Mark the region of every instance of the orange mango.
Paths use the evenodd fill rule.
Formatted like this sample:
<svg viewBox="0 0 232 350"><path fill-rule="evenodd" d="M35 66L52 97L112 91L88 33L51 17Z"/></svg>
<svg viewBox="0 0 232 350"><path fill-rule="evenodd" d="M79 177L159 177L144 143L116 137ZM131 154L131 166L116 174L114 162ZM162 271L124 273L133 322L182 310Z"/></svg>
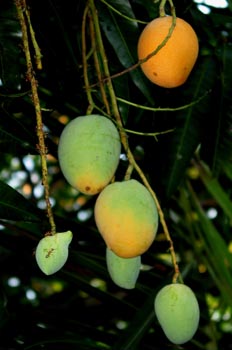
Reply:
<svg viewBox="0 0 232 350"><path fill-rule="evenodd" d="M127 258L138 256L148 250L155 238L158 226L158 214L156 205L150 193L145 186L136 180L132 179L127 181L117 182L108 185L99 195L96 201L94 211L96 225L108 248L120 257Z"/></svg>

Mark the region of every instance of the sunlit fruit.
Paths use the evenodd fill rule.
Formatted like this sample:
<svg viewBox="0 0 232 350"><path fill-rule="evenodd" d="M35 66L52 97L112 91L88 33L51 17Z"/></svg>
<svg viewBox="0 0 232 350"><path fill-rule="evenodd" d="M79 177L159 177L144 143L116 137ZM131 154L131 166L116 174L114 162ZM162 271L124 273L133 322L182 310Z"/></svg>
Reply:
<svg viewBox="0 0 232 350"><path fill-rule="evenodd" d="M148 250L155 238L158 226L158 214L156 205L150 193L145 186L136 180L132 179L127 181L117 182L108 185L99 195L96 201L94 210L96 225L108 248L112 250L117 255L121 257L126 258L138 256Z"/></svg>
<svg viewBox="0 0 232 350"><path fill-rule="evenodd" d="M176 283L167 285L160 290L156 296L154 305L157 318L165 334L170 341L175 344L182 344L187 342L192 339L198 327L200 314L198 302L195 295L191 289L184 284Z"/></svg>
<svg viewBox="0 0 232 350"><path fill-rule="evenodd" d="M180 18L176 18L176 25L173 32L164 45L160 50L145 62L141 64L141 68L147 78L152 82L162 87L169 88L177 87L183 84L187 79L194 66L198 56L199 46L197 35L191 25L187 22ZM154 19L146 25L139 37L137 50L139 60L146 58L150 54L160 46L169 33L172 23L172 16L165 16Z"/></svg>
<svg viewBox="0 0 232 350"><path fill-rule="evenodd" d="M74 119L66 125L60 137L58 148L58 158L62 173L69 184L82 193L92 195L99 193L112 179L118 166L121 147L119 132L113 122L104 116L96 115L88 115L86 116L80 116Z"/></svg>
<svg viewBox="0 0 232 350"><path fill-rule="evenodd" d="M116 255L111 249L107 248L106 249L106 258L107 268L110 276L114 283L120 287L127 289L131 289L135 288L136 282L138 278L141 266L141 256L131 257L133 258L123 258Z"/></svg>
<svg viewBox="0 0 232 350"><path fill-rule="evenodd" d="M48 235L42 238L39 242L36 248L35 255L37 263L42 272L48 275L53 274L62 268L66 262L68 258L68 248L73 236L71 231L65 231L67 232L57 233L53 235Z"/></svg>

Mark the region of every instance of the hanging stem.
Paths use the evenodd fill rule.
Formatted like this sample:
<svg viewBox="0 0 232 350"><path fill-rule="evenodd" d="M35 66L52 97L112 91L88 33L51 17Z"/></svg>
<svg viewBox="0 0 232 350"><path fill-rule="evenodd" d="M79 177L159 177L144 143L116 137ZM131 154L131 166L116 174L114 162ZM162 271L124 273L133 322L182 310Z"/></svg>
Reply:
<svg viewBox="0 0 232 350"><path fill-rule="evenodd" d="M86 114L91 114L92 111L94 107L94 102L92 97L91 90L89 85L88 72L87 57L86 38L86 22L89 9L88 3L84 11L82 23L82 57L83 71L84 81L86 89L87 98L89 103Z"/></svg>
<svg viewBox="0 0 232 350"><path fill-rule="evenodd" d="M164 39L156 48L155 50L148 54L145 58L141 59L137 62L131 66L120 72L112 75L103 79L102 82L107 82L107 79L113 79L121 76L137 68L148 60L155 55L164 47L171 36L175 28L176 24L176 17L175 8L173 3L172 0L168 0L170 5L172 17L172 22L166 37ZM167 0L163 0L162 0L159 9L160 17L165 17L166 15L164 8L167 1ZM99 84L99 82L96 84L91 85L91 87L95 87L94 86Z"/></svg>
<svg viewBox="0 0 232 350"><path fill-rule="evenodd" d="M157 197L155 193L152 189L146 177L141 169L135 160L133 154L130 149L128 141L127 134L124 128L118 107L116 98L109 70L107 57L104 49L98 17L97 12L95 5L94 0L89 0L89 5L92 13L94 26L95 27L96 39L104 73L106 85L108 89L109 95L111 102L112 113L117 123L119 130L122 144L124 148L128 158L129 164L128 170L125 176L125 180L129 179L134 168L136 170L144 184L151 194L156 204L160 219L161 224L166 238L170 245L170 252L174 269L173 283L175 283L178 278L182 281L180 274L175 252L173 242L169 233L162 209L160 205Z"/></svg>
<svg viewBox="0 0 232 350"><path fill-rule="evenodd" d="M47 153L47 149L45 143L43 127L42 116L39 97L38 96L37 85L37 81L35 77L30 51L28 33L28 31L31 35L32 29L30 21L29 24L29 31L27 25L28 14L27 9L26 0L15 0L16 7L19 21L21 26L22 33L23 49L25 54L27 69L27 78L30 82L31 86L32 100L34 105L36 117L36 129L38 140L38 148L40 155L41 159L42 177L42 183L44 187L45 193L45 198L48 216L51 229L51 234L56 234L56 228L49 196L48 172L47 165L47 159L46 155ZM34 34L32 42L34 45L35 39ZM35 51L38 52L38 48L36 45ZM40 63L39 68L43 66ZM23 15L26 14L26 17Z"/></svg>
<svg viewBox="0 0 232 350"><path fill-rule="evenodd" d="M99 61L98 52L98 41L96 40L96 36L95 29L92 17L90 12L90 19L89 24L91 41L93 50L93 55L95 68L99 84L101 94L103 102L105 106L107 114L110 115L110 107L108 102L104 84L102 80L103 80L101 69Z"/></svg>

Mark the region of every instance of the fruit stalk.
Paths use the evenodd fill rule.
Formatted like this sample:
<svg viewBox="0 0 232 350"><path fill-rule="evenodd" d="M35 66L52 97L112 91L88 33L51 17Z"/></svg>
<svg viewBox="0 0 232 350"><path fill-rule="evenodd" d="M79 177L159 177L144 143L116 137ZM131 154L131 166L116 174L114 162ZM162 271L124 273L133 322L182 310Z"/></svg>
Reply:
<svg viewBox="0 0 232 350"><path fill-rule="evenodd" d="M31 85L32 100L34 105L36 117L36 130L38 139L38 143L37 147L40 154L41 160L42 178L42 182L44 187L45 193L45 198L47 210L48 217L51 228L51 234L56 234L56 228L49 196L48 172L47 165L47 158L46 160L47 149L45 143L43 127L42 116L40 102L37 89L37 81L35 77L31 56L29 44L28 31L31 35L32 30L31 23L29 30L27 27L28 18L29 14L26 10L27 9L27 5L25 0L15 0L15 4L17 11L18 17L22 32L22 36L23 48L25 54L27 69L27 78ZM36 39L33 36L33 45ZM37 53L38 49L36 46L35 50ZM26 18L23 16L26 11ZM43 65L39 65L39 69L40 67ZM37 66L38 68L38 61Z"/></svg>
<svg viewBox="0 0 232 350"><path fill-rule="evenodd" d="M174 269L174 273L173 280L174 284L179 278L182 281L177 261L173 243L165 220L163 212L158 199L155 193L152 189L142 170L136 162L134 158L133 154L130 149L128 142L127 134L123 127L123 125L117 103L117 98L116 98L112 82L108 65L108 61L106 55L102 39L100 27L96 9L95 7L94 0L89 0L89 4L93 18L93 21L95 29L97 45L102 62L103 71L106 78L106 82L110 97L111 101L112 112L116 121L119 130L121 141L127 155L129 163L129 170L126 176L126 181L134 168L139 175L145 186L151 194L154 200L157 207L161 223L166 239L169 243L170 247L170 252ZM174 28L173 22L169 32L169 33L162 44L165 45L165 40L167 40L171 34Z"/></svg>
<svg viewBox="0 0 232 350"><path fill-rule="evenodd" d="M87 6L85 8L82 21L82 55L83 73L84 81L86 92L87 97L89 104L86 114L91 114L92 111L94 107L94 102L92 98L91 91L89 84L89 81L87 71L88 71L87 64L87 58L86 39L86 32L85 32L87 17L89 10L89 8L88 3Z"/></svg>
<svg viewBox="0 0 232 350"><path fill-rule="evenodd" d="M161 0L159 8L159 11L160 17L165 17L166 15L165 11L165 7L167 0ZM170 8L172 16L175 18L176 16L175 11L175 7L172 0L168 0L169 4L170 4Z"/></svg>

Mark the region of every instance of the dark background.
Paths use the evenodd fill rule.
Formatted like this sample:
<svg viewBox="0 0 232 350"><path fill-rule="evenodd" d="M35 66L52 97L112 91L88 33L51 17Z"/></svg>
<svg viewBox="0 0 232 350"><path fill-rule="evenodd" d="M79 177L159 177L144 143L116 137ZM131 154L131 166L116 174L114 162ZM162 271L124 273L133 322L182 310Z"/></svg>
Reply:
<svg viewBox="0 0 232 350"><path fill-rule="evenodd" d="M161 132L172 128L172 132L154 137L128 132L129 145L138 163L158 197L173 241L183 279L195 292L201 309L200 325L193 340L179 347L171 344L164 335L154 315L153 301L157 291L172 280L173 270L167 243L160 224L156 240L142 258L143 267L134 290L125 290L115 285L107 272L105 260L105 245L95 226L93 208L97 196L89 197L82 195L69 186L61 173L57 158L57 144L65 123L79 115L86 115L88 101L84 85L81 29L86 1L69 1L27 1L32 25L42 54L43 70L35 70L48 150L47 162L49 171L50 194L58 232L72 230L74 236L70 247L68 260L64 267L54 275L46 276L39 270L35 260L34 251L39 241L49 229L45 206L37 141L35 112L31 96L31 87L26 75L27 69L22 44L21 32L14 1L0 2L0 234L0 349L109 349L126 350L185 349L232 350L232 325L231 318L232 296L232 250L231 227L232 217L231 184L232 177L231 154L232 106L231 102L232 72L232 3L228 0L228 7L220 8L207 6L209 13L204 15L193 0L175 0L176 14L190 23L198 35L200 48L199 57L189 78L183 86L173 89L164 89L150 83L142 74L139 68L112 80L116 96L135 104L134 106L118 102L125 129L142 133ZM105 1L95 0L105 49L111 74L119 73L137 62L136 47L139 35L146 23L159 15L159 4L149 0L119 1ZM91 85L98 81L91 51L88 19L85 30L88 58L88 74ZM96 107L94 112L105 108L97 85L91 93ZM121 159L115 179L122 180L128 165L127 160ZM170 108L170 111L145 110L137 105L158 108ZM139 175L134 171L131 177L139 179ZM132 18L142 21L136 23Z"/></svg>

